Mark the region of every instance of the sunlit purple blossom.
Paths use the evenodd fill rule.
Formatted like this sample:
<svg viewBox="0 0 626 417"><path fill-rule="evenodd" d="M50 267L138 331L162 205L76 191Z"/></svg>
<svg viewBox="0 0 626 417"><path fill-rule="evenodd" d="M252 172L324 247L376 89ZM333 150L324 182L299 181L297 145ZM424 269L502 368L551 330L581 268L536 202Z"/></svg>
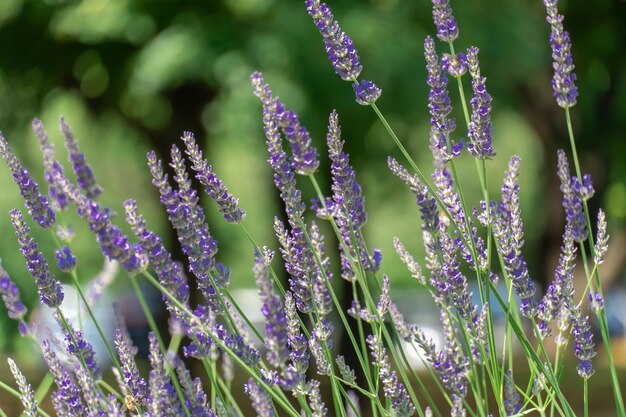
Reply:
<svg viewBox="0 0 626 417"><path fill-rule="evenodd" d="M21 300L20 292L16 284L12 281L7 272L3 269L0 263L0 295L6 307L8 316L10 318L19 322L21 328L27 326L23 321L27 311L27 309Z"/></svg>
<svg viewBox="0 0 626 417"><path fill-rule="evenodd" d="M51 374L53 375L57 389L52 396L52 403L58 416L82 416L86 414L86 407L81 397L81 391L70 373L62 364L52 349L48 340L42 341L43 353L43 357Z"/></svg>
<svg viewBox="0 0 626 417"><path fill-rule="evenodd" d="M376 100L381 96L382 90L376 86L373 82L365 80L361 80L360 82L354 82L352 86L355 93L357 103L361 105L370 105L376 102Z"/></svg>

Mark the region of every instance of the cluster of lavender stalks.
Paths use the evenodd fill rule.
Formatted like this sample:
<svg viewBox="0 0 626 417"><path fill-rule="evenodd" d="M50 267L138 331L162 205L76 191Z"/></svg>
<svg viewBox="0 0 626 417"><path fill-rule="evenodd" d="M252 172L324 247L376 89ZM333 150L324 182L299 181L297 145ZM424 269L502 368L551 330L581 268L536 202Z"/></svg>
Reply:
<svg viewBox="0 0 626 417"><path fill-rule="evenodd" d="M257 416L398 416L467 416L576 415L560 387L566 349L572 343L583 388L585 417L588 413L588 379L594 374L592 359L596 353L588 313L596 314L608 358L617 414L626 417L612 355L598 269L608 248L605 213L597 212L597 236L593 236L587 201L594 193L590 178L580 172L570 118L577 96L569 38L554 0L545 0L554 68L552 87L558 105L564 109L576 172L571 173L565 150L558 153L558 169L566 218L561 255L551 283L542 298L527 270L522 251L524 240L518 181L521 158L512 156L498 197L489 197L485 164L496 155L492 147L491 100L479 64L477 47L456 54L453 43L460 33L448 0L432 0L436 36L451 52L439 55L433 37L424 41L431 123L430 140L434 169L430 179L419 169L375 104L382 91L372 82L359 79L362 67L352 40L342 31L327 5L315 0L306 0L306 9L319 30L333 68L342 79L352 83L357 103L372 107L411 168L389 157L389 168L416 196L426 257L420 264L397 238L395 249L415 280L430 293L439 309L444 341L439 347L417 326L407 323L390 297L390 278L380 274L381 251L368 249L362 229L367 217L361 188L343 146L338 114L334 111L329 116L327 143L333 180L327 196L315 179L320 157L298 115L275 96L259 72L251 75L253 91L263 105L263 125L274 181L284 205L284 221L275 217L274 226L288 280L288 288L279 281L273 250L257 245L244 226L245 213L204 158L192 133L184 133L181 144L171 147L172 180L154 151L148 154L148 166L162 203L187 259L188 271L174 259L157 234L149 229L135 201L125 201L125 217L135 236L127 237L115 223L111 211L96 201L102 192L68 125L61 118L61 127L76 181L67 177L39 120L32 122L44 156L47 195L21 164L1 135L0 152L11 170L33 222L49 231L58 245L56 263L71 278L111 357L117 387L105 382L91 343L60 309L64 298L62 283L52 275L21 211L14 209L9 214L29 272L35 279L41 302L50 308L64 336L54 331L39 346L49 370L36 394L13 361L8 361L19 390L2 381L1 387L22 400L25 416L50 416L39 405L49 394L56 416L243 416L234 370L248 379L243 388ZM88 223L105 257L123 266L151 325L148 375L141 375L135 361L136 350L122 325L111 346L91 311L98 294L88 294L79 284L70 228L56 220L57 214L71 207ZM243 229L255 250L254 274L265 322L264 332L254 328L228 291L230 268L216 261L217 248L189 176L192 172L228 222ZM316 216L330 223L337 239L341 275L351 289L352 306L344 312L331 285L333 276L324 237L315 221L305 222L306 205L297 184L298 176L312 183L317 195L309 206ZM10 317L18 321L21 334L36 341L16 284L0 268L0 291ZM170 316L171 343L166 346L137 283L144 278L160 291ZM484 199L470 207L459 184L455 161L459 157L474 157ZM405 349L412 349L427 365L428 376L445 402L439 407L407 360ZM448 84L450 76L456 81L468 133L456 135ZM356 370L332 346L334 325L342 325ZM504 340L496 344L491 307L497 305L506 312ZM582 294L575 295L573 281L576 261L583 262L587 285ZM191 357L199 360L206 373L207 386L187 369ZM204 298L197 306L190 305L188 275ZM482 305L473 305L467 281L476 277ZM503 298L494 287L499 279L507 285L509 295ZM553 338L557 356L547 354L546 344ZM471 82L472 94L468 104L463 83ZM91 285L100 294L106 285ZM513 340L521 352L515 355Z"/></svg>

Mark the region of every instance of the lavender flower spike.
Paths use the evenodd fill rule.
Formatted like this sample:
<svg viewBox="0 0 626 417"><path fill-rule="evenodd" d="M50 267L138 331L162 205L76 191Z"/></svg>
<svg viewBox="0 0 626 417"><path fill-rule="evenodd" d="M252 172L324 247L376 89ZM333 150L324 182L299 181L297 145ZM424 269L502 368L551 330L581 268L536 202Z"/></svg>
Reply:
<svg viewBox="0 0 626 417"><path fill-rule="evenodd" d="M45 131L42 122L38 119L34 119L32 123L33 130L39 140L44 159L45 174L45 178L49 186L48 192L53 209L57 211L66 209L68 206L68 197L58 185L54 181L55 175L64 175L64 171L62 166L56 159L53 145L51 144Z"/></svg>
<svg viewBox="0 0 626 417"><path fill-rule="evenodd" d="M84 153L80 152L78 147L78 143L65 119L61 116L60 121L60 129L65 139L65 143L69 154L69 159L72 164L77 180L79 186L85 193L89 199L94 199L102 193L102 188L97 184L92 170L90 166L86 161Z"/></svg>
<svg viewBox="0 0 626 417"><path fill-rule="evenodd" d="M551 27L550 42L552 50L552 54L554 73L552 81L553 95L556 99L558 105L565 109L572 107L577 103L578 90L575 84L576 77L571 51L571 44L569 33L564 30L563 23L564 17L558 13L557 4L559 0L544 0L544 4L547 12L547 20Z"/></svg>
<svg viewBox="0 0 626 417"><path fill-rule="evenodd" d="M17 320L22 324L23 323L23 319L27 312L27 309L21 301L20 292L16 284L12 281L0 263L0 294L7 309L9 318Z"/></svg>
<svg viewBox="0 0 626 417"><path fill-rule="evenodd" d="M115 335L115 343L121 364L123 389L125 394L131 394L139 403L144 403L148 396L148 387L146 382L139 374L134 358L137 352L137 348L133 346L131 341L124 335L120 329L117 329Z"/></svg>
<svg viewBox="0 0 626 417"><path fill-rule="evenodd" d="M42 254L37 249L37 245L33 239L29 236L30 229L25 223L23 219L22 214L19 210L14 209L10 211L11 221L15 230L21 248L21 252L25 259L29 271L35 278L41 302L52 308L59 307L64 297L61 283L49 272L48 265Z"/></svg>
<svg viewBox="0 0 626 417"><path fill-rule="evenodd" d="M593 375L594 371L591 360L596 354L594 349L595 345L593 341L593 337L589 323L588 316L583 315L579 307L570 306L570 313L572 316L572 331L574 338L574 345L575 355L578 360L577 370L580 377L587 379Z"/></svg>
<svg viewBox="0 0 626 417"><path fill-rule="evenodd" d="M182 139L186 146L186 152L189 157L192 164L192 168L196 173L196 177L205 188L207 193L217 204L226 221L230 223L239 223L245 218L245 212L239 208L239 201L233 195L229 193L226 187L214 172L211 166L203 157L202 152L196 142L193 133L189 132L184 132Z"/></svg>
<svg viewBox="0 0 626 417"><path fill-rule="evenodd" d="M437 37L444 42L453 42L458 37L459 33L458 26L452 13L452 10L449 4L451 0L432 0L433 6L433 18L437 31Z"/></svg>
<svg viewBox="0 0 626 417"><path fill-rule="evenodd" d="M492 147L492 125L490 116L491 106L491 97L487 91L485 84L486 78L481 76L478 58L478 48L473 47L468 50L467 58L469 70L472 80L473 95L470 101L472 109L468 132L469 141L468 150L475 157L481 159L488 159L496 155Z"/></svg>
<svg viewBox="0 0 626 417"><path fill-rule="evenodd" d="M76 267L76 259L73 255L69 247L65 246L61 249L55 249L55 257L57 261L57 264L60 270L64 272L69 272Z"/></svg>
<svg viewBox="0 0 626 417"><path fill-rule="evenodd" d="M379 374L385 396L391 403L391 407L394 411L393 415L400 417L408 417L413 415L415 411L415 407L411 401L404 385L398 379L395 371L392 370L386 353L381 340L375 335L368 335L367 342L374 360L374 364L379 367Z"/></svg>
<svg viewBox="0 0 626 417"><path fill-rule="evenodd" d="M258 385L253 378L250 378L247 384L244 385L244 389L246 393L250 398L252 402L252 406L258 417L273 417L276 415L274 407L270 396L265 389Z"/></svg>
<svg viewBox="0 0 626 417"><path fill-rule="evenodd" d="M594 257L594 261L597 265L604 263L604 258L608 249L608 242L609 236L607 233L607 228L606 217L605 213L601 210L599 210L597 218L597 235L594 250L595 255Z"/></svg>
<svg viewBox="0 0 626 417"><path fill-rule="evenodd" d="M19 369L13 360L9 358L7 360L11 371L17 383L20 393L20 399L24 407L24 414L29 417L37 417L38 413L38 404L35 398L33 390L23 374Z"/></svg>
<svg viewBox="0 0 626 417"><path fill-rule="evenodd" d="M307 10L321 34L323 38L327 54L337 74L345 81L354 81L359 75L362 69L359 56L350 37L342 31L327 5L317 0L305 0Z"/></svg>
<svg viewBox="0 0 626 417"><path fill-rule="evenodd" d="M28 171L24 169L0 131L0 154L5 160L12 173L14 181L18 186L21 194L25 201L25 204L34 221L44 228L51 228L55 222L55 216L54 212L51 208L48 200L45 196L41 194L38 184L30 175Z"/></svg>
<svg viewBox="0 0 626 417"><path fill-rule="evenodd" d="M572 225L574 234L574 239L578 242L584 241L588 236L588 232L582 203L584 196L589 194L591 186L587 179L587 186L581 184L577 176L570 177L569 164L565 152L560 148L557 153L558 158L557 165L558 169L557 172L561 182L560 188L563 194L563 200L562 204L565 210L567 223Z"/></svg>

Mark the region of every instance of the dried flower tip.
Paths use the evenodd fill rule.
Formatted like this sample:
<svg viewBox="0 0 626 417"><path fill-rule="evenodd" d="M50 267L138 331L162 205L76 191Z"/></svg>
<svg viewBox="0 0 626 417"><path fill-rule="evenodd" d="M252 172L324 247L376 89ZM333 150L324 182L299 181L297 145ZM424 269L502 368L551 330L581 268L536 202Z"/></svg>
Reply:
<svg viewBox="0 0 626 417"><path fill-rule="evenodd" d="M350 37L343 32L326 4L322 3L318 0L306 0L305 4L308 12L323 37L326 51L336 73L345 81L355 81L361 72L362 68L358 54Z"/></svg>
<svg viewBox="0 0 626 417"><path fill-rule="evenodd" d="M396 251L402 261L407 267L412 277L416 279L421 285L426 285L426 279L422 272L420 265L414 260L413 256L409 253L405 247L397 237L394 237L393 243Z"/></svg>
<svg viewBox="0 0 626 417"><path fill-rule="evenodd" d="M357 103L361 105L370 105L376 102L376 100L381 96L382 90L376 86L373 82L365 80L361 80L360 82L354 82L352 86L355 93Z"/></svg>

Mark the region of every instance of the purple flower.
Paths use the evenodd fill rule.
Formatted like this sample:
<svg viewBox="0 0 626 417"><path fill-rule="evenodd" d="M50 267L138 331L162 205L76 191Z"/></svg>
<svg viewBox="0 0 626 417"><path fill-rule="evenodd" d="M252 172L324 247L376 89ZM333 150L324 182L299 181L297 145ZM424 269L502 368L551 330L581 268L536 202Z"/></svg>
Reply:
<svg viewBox="0 0 626 417"><path fill-rule="evenodd" d="M210 281L209 275L215 267L215 255L217 251L217 243L210 234L208 226L205 221L202 209L197 203L197 197L192 189L183 165L180 153L173 146L172 151L173 160L172 165L176 172L175 179L179 185L179 191L173 190L163 169L161 161L157 159L154 152L148 152L148 163L153 179L153 183L161 195L161 203L165 206L170 222L176 231L183 251L189 259L190 269L198 279L198 284L205 298L215 310L220 310L219 301L216 294L216 289Z"/></svg>
<svg viewBox="0 0 626 417"><path fill-rule="evenodd" d="M492 99L486 88L486 78L481 76L478 59L478 48L473 47L468 50L467 58L469 70L472 78L472 84L473 94L470 102L472 110L468 131L468 151L477 158L482 159L488 159L495 156L492 146L492 125L490 116Z"/></svg>
<svg viewBox="0 0 626 417"><path fill-rule="evenodd" d="M133 396L138 403L143 404L146 402L149 393L146 381L140 375L135 360L135 356L137 353L137 348L133 346L131 341L127 335L124 335L120 329L116 329L115 336L115 343L121 365L121 375L124 392Z"/></svg>
<svg viewBox="0 0 626 417"><path fill-rule="evenodd" d="M308 385L309 389L309 394L308 392L309 400L309 404L312 412L311 415L313 417L325 417L328 415L328 411L321 397L320 384L319 380L311 380Z"/></svg>
<svg viewBox="0 0 626 417"><path fill-rule="evenodd" d="M395 371L392 370L384 347L380 339L375 335L369 335L367 339L367 343L374 359L373 363L378 367L380 379L385 397L390 401L394 414L399 417L409 417L415 413L415 408L409 397L405 387L398 379Z"/></svg>
<svg viewBox="0 0 626 417"><path fill-rule="evenodd" d="M588 298L590 305L590 307L598 316L600 312L604 307L604 299L602 295L598 292L597 291L593 291L588 293Z"/></svg>
<svg viewBox="0 0 626 417"><path fill-rule="evenodd" d="M580 377L585 379L589 378L593 375L594 371L591 360L596 354L594 347L593 337L587 316L582 314L579 307L570 306L570 312L572 316L572 332L574 339L574 347L575 355L578 360L577 370Z"/></svg>
<svg viewBox="0 0 626 417"><path fill-rule="evenodd" d="M298 116L293 110L289 110L279 99L274 97L268 84L266 84L260 72L256 72L251 75L251 82L254 89L254 93L261 101L263 105L265 131L268 142L268 148L270 154L282 152L282 146L280 136L277 131L275 125L269 126L270 120L266 120L266 116L275 119L274 123L278 125L289 143L292 151L291 167L297 174L304 175L313 175L319 166L319 157L317 149L313 147L309 132L300 122ZM270 164L276 170L275 165L270 160ZM270 140L273 144L270 150Z"/></svg>
<svg viewBox="0 0 626 417"><path fill-rule="evenodd" d="M126 218L136 236L140 239L142 252L146 255L160 282L183 306L188 306L189 296L189 287L181 265L173 260L170 253L163 244L160 237L155 233L147 229L143 218L138 212L137 206L135 200L127 200L124 204L126 212ZM162 297L168 309L176 319L186 321L187 317L180 310L164 293Z"/></svg>
<svg viewBox="0 0 626 417"><path fill-rule="evenodd" d="M58 308L63 300L64 296L61 283L49 272L48 265L41 252L37 250L38 246L35 242L29 235L30 229L23 220L22 213L18 210L14 209L10 211L11 221L18 239L21 248L20 250L26 262L29 271L36 281L41 302L52 308Z"/></svg>
<svg viewBox="0 0 626 417"><path fill-rule="evenodd" d="M181 360L178 360L176 364L176 370L182 389L185 400L185 405L190 412L192 417L214 417L214 414L210 407L206 394L203 389L202 383L200 378L194 378L193 380L189 371Z"/></svg>
<svg viewBox="0 0 626 417"><path fill-rule="evenodd" d="M81 397L81 391L68 370L64 368L57 356L51 348L48 340L44 340L42 344L43 348L43 356L48 366L49 371L53 375L57 389L52 396L52 402L57 415L62 416L85 416L87 409Z"/></svg>
<svg viewBox="0 0 626 417"><path fill-rule="evenodd" d="M239 208L239 201L229 193L226 187L216 174L214 173L213 169L203 157L202 152L196 142L193 133L189 132L185 132L182 137L186 147L186 152L192 163L192 168L196 173L196 177L205 188L207 193L217 204L226 221L233 223L239 223L245 218L245 212Z"/></svg>
<svg viewBox="0 0 626 417"><path fill-rule="evenodd" d="M149 381L149 401L147 407L148 411L154 416L173 417L179 416L184 414L179 401L175 390L171 383L170 377L167 372L165 366L165 359L160 351L156 336L151 332L149 335L149 343L150 351L149 358L151 366Z"/></svg>
<svg viewBox="0 0 626 417"><path fill-rule="evenodd" d="M34 392L26 379L13 360L9 358L7 361L12 374L17 383L20 393L20 399L24 407L24 414L28 417L37 417L38 413L38 404L35 398Z"/></svg>
<svg viewBox="0 0 626 417"><path fill-rule="evenodd" d="M309 363L308 346L307 341L300 331L300 322L297 313L293 294L288 291L285 295L285 311L287 318L288 342L290 349L290 359L291 363L287 367L281 378L281 384L285 390L295 390L304 382Z"/></svg>
<svg viewBox="0 0 626 417"><path fill-rule="evenodd" d="M123 266L125 270L132 274L137 274L144 270L147 262L145 258L138 253L136 245L131 245L128 241L128 236L124 235L121 230L110 221L111 214L108 208L101 208L99 204L91 200L84 195L63 176L59 175L54 178L54 182L62 188L70 200L76 205L78 214L88 222L91 231L93 232L100 247L101 252L111 260L116 260Z"/></svg>
<svg viewBox="0 0 626 417"><path fill-rule="evenodd" d="M556 98L557 104L563 108L569 108L574 106L578 95L578 91L575 83L576 77L571 51L571 44L569 33L563 29L563 23L564 17L558 13L557 6L558 0L544 0L544 4L547 12L547 20L551 27L550 42L552 50L552 54L554 73L552 81L553 95Z"/></svg>
<svg viewBox="0 0 626 417"><path fill-rule="evenodd" d="M557 172L561 182L560 188L563 194L563 206L565 210L567 223L572 224L574 235L574 239L578 242L584 241L588 235L588 231L586 227L586 221L583 209L583 199L585 196L594 193L588 176L584 179L582 185L577 176L570 176L569 164L564 151L560 149L557 154L558 156L558 168Z"/></svg>
<svg viewBox="0 0 626 417"><path fill-rule="evenodd" d="M27 309L21 301L20 292L17 286L10 278L7 272L3 269L0 263L0 294L5 305L6 306L9 318L23 323L23 319L27 312Z"/></svg>
<svg viewBox="0 0 626 417"><path fill-rule="evenodd" d="M443 70L447 71L452 77L459 78L465 74L468 68L468 57L465 53L460 53L455 56L450 54L444 53L441 61Z"/></svg>
<svg viewBox="0 0 626 417"><path fill-rule="evenodd" d="M60 187L53 180L56 175L64 175L64 171L62 165L56 160L54 146L51 144L45 131L42 122L38 119L33 119L32 128L39 140L44 159L45 174L45 178L48 183L49 187L48 193L50 198L51 204L53 209L58 211L66 209L68 206L68 198Z"/></svg>
<svg viewBox="0 0 626 417"><path fill-rule="evenodd" d="M318 316L322 317L326 316L332 312L333 303L327 283L332 282L332 273L330 270L330 260L326 253L324 238L319 228L316 223L312 221L309 233L309 237L317 263L318 259L320 264L317 268L313 285L313 295Z"/></svg>
<svg viewBox="0 0 626 417"><path fill-rule="evenodd" d="M67 352L79 360L86 368L89 373L91 378L97 380L101 379L102 375L101 371L96 361L96 354L91 344L86 340L85 340L82 332L78 330L73 330L72 333L66 333L65 338Z"/></svg>
<svg viewBox="0 0 626 417"><path fill-rule="evenodd" d="M265 247L262 253L255 252L255 261L254 272L260 298L263 304L261 311L265 319L265 328L266 332L265 341L265 345L268 350L267 357L268 362L273 366L278 367L285 363L289 357L289 351L287 345L287 319L281 299L273 292L273 284L270 275L270 264L275 253Z"/></svg>
<svg viewBox="0 0 626 417"><path fill-rule="evenodd" d="M445 388L452 394L462 398L466 396L468 381L469 361L463 355L457 340L455 328L453 323L450 317L450 313L447 309L443 308L440 315L443 326L444 341L444 346L442 350L436 353L433 359L433 367L438 374Z"/></svg>
<svg viewBox="0 0 626 417"><path fill-rule="evenodd" d="M98 417L108 415L104 413L101 408L104 402L104 398L96 386L96 381L89 372L84 369L81 365L77 363L74 368L74 373L76 377L76 381L80 388L86 405L88 410L89 416L96 416Z"/></svg>
<svg viewBox="0 0 626 417"><path fill-rule="evenodd" d="M476 311L471 301L472 295L468 288L467 280L460 270L460 264L457 259L456 252L456 246L441 223L442 227L440 231L440 240L442 257L443 275L443 279L435 285L436 289L444 299L450 299L460 316L471 323L476 315Z"/></svg>
<svg viewBox="0 0 626 417"><path fill-rule="evenodd" d="M547 290L538 307L537 314L540 320L539 324L539 328L544 336L547 336L550 332L548 324L557 317L559 311L562 307L571 303L573 298L574 291L573 282L576 252L576 247L574 243L573 233L571 225L567 225L563 237L563 244L557 267L555 268L553 281L549 285Z"/></svg>
<svg viewBox="0 0 626 417"><path fill-rule="evenodd" d="M434 41L431 37L426 37L424 44L426 65L428 74L427 83L430 87L429 98L429 111L431 115L431 131L430 136L431 148L435 161L436 166L443 164L460 153L463 146L463 142L454 143L450 137L456 126L455 119L448 117L452 110L451 102L447 87L448 80L446 75L436 53Z"/></svg>
<svg viewBox="0 0 626 417"><path fill-rule="evenodd" d="M350 260L360 261L366 271L376 272L379 262L368 254L361 236L360 230L367 221L367 215L364 205L364 200L361 187L357 181L355 172L349 162L349 155L343 150L344 142L341 138L341 131L336 110L330 114L327 138L329 157L331 161L332 188L333 194L335 219L342 237L343 245L340 244L340 251L342 255L342 278L351 280L355 279ZM348 253L344 253L344 247L348 249Z"/></svg>
<svg viewBox="0 0 626 417"><path fill-rule="evenodd" d="M252 402L252 406L258 417L275 417L275 412L274 407L270 396L265 389L258 385L253 378L250 378L247 384L244 385L244 390L250 398Z"/></svg>
<svg viewBox="0 0 626 417"><path fill-rule="evenodd" d="M517 413L521 410L522 404L520 403L521 397L518 392L517 388L513 379L513 372L509 369L505 377L504 400L504 405L507 416L513 415Z"/></svg>
<svg viewBox="0 0 626 417"><path fill-rule="evenodd" d="M503 258L505 271L511 280L516 294L521 298L520 312L526 317L533 317L536 313L536 306L534 295L536 290L535 285L529 275L526 263L521 252L524 242L523 225L519 202L519 196L518 173L521 159L517 156L513 156L510 161L502 190L502 198L500 203L498 216L493 225L494 235L498 244L497 249Z"/></svg>
<svg viewBox="0 0 626 417"><path fill-rule="evenodd" d="M352 86L355 93L357 103L361 105L370 105L376 102L376 101L380 96L382 92L373 82L365 80L361 80L360 82L354 82Z"/></svg>
<svg viewBox="0 0 626 417"><path fill-rule="evenodd" d="M76 259L73 255L69 247L65 246L61 249L55 249L55 257L57 261L57 264L60 270L64 272L69 272L76 267Z"/></svg>
<svg viewBox="0 0 626 417"><path fill-rule="evenodd" d="M343 32L326 4L322 3L318 0L305 0L307 10L321 34L323 38L327 54L337 74L345 81L353 81L357 79L362 69L358 54L350 37Z"/></svg>
<svg viewBox="0 0 626 417"><path fill-rule="evenodd" d="M38 184L30 175L28 171L24 169L0 131L0 154L5 160L12 173L14 181L18 186L21 194L25 201L26 206L30 215L36 223L45 228L51 228L55 222L55 216L54 212L50 206L48 199L40 192Z"/></svg>
<svg viewBox="0 0 626 417"><path fill-rule="evenodd" d="M433 18L437 31L437 37L444 42L452 42L459 36L459 30L454 17L452 14L452 10L449 4L451 0L432 0L433 6Z"/></svg>
<svg viewBox="0 0 626 417"><path fill-rule="evenodd" d="M86 161L84 153L80 152L77 141L74 136L73 133L63 117L60 117L60 128L65 140L65 144L69 154L69 159L72 164L77 180L79 187L84 191L86 196L90 199L94 199L102 193L102 188L97 184L92 170L90 166Z"/></svg>
<svg viewBox="0 0 626 417"><path fill-rule="evenodd" d="M356 375L354 370L349 367L345 360L344 356L339 355L335 358L335 362L340 373L342 378L346 381L351 384L356 384Z"/></svg>

